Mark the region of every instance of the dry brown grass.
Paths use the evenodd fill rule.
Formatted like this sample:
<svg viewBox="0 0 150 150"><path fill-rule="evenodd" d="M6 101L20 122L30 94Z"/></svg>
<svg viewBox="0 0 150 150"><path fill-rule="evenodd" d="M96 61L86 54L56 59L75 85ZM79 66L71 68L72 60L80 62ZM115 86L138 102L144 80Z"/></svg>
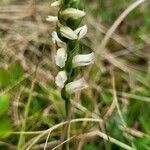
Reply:
<svg viewBox="0 0 150 150"><path fill-rule="evenodd" d="M81 150L84 144L91 138L92 142L98 136L107 141L109 141L118 145L125 149L131 150L131 147L117 140L110 136L107 136L106 127L107 122L117 111L123 123L119 128L123 133L124 137L128 134L135 137L150 137L147 133L136 128L136 124L130 127L125 123L122 113L127 113L127 108L130 102L130 99L134 99L144 101L149 104L150 100L148 96L140 96L135 94L129 93L124 90L122 84L122 92L116 89L123 83L133 90L135 88L141 88L134 82L139 82L145 87L149 87L149 84L142 78L138 76L133 80L131 75L136 74L136 71L145 71L149 72L149 67L146 65L134 64L126 59L130 53L134 53L138 57L144 59L149 63L149 52L146 47L141 47L141 51L138 51L135 47L132 47L133 43L132 39L130 40L115 31L124 19L131 11L131 7L134 9L147 0L141 0L133 5L128 7L125 14L120 17L116 21L111 28L106 27L99 21L89 14L85 21L89 27L89 31L87 38L84 42L96 52L98 56L94 65L99 70L92 80L91 76L91 72L94 66L88 68L84 73L85 77L89 80L90 87L86 92L86 96L90 99L89 102L95 107L91 110L82 104L79 92L72 101L73 111L74 117L79 111L85 114L84 118L71 120L71 124L80 121L83 128L88 126L88 122L96 122L98 125L93 125L87 133L82 133L82 130L76 131L71 131L71 137L67 142L74 141L72 142L80 141L76 149ZM23 68L25 72L25 76L23 78L7 88L0 91L0 96L12 90L16 86L21 84L20 90L13 94L14 103L14 107L10 109L15 113L11 116L15 122L12 123L14 127L19 132L14 132L11 134L20 134L18 126L22 123L23 116L20 112L19 106L24 104L20 101L22 93L26 93L29 94L30 90L28 86L22 85L21 86L22 81L29 79L32 83L34 70L38 66L36 74L36 80L39 86L48 92L49 90L49 83L53 83L57 70L54 61L55 48L53 47L50 34L55 27L55 24L50 24L45 21L46 16L50 14L52 15L56 13L57 9L50 8L49 2L34 3L36 2L26 0L22 2L15 1L6 3L6 1L0 2L0 54L2 58L0 61L0 67L7 69L12 62L18 62ZM43 149L46 143L47 148L57 147L60 143L60 140L46 141L45 135L57 128L67 123L62 121L61 123L56 122L56 124L46 130L29 132L23 131L24 136L30 134L32 135L23 146L28 150L32 148L35 149ZM59 118L60 113L56 113L55 109L60 109L60 112L63 111L63 106L62 102L56 101L50 93L46 98L51 104L42 110L42 114L47 115L51 112L53 117ZM102 102L97 101L98 94L104 92L106 90L112 94L113 98L111 104L103 106ZM120 47L125 49L115 52L113 52L107 45L110 39ZM10 144L6 139L6 142L0 142L0 144L4 145L10 149L15 149L17 145ZM38 96L44 98L46 97L35 91L30 94L34 97ZM108 78L102 77L102 86L99 84L101 75L101 74L108 75ZM123 82L118 83L118 76L117 72L120 72L119 76ZM149 45L149 40L145 37L145 46ZM56 131L55 135L59 136L62 129ZM54 89L57 95L59 95L59 89ZM26 118L28 123L34 116L30 118ZM107 143L105 143L105 147L107 150ZM40 144L37 140L41 140ZM78 136L73 136L74 133Z"/></svg>

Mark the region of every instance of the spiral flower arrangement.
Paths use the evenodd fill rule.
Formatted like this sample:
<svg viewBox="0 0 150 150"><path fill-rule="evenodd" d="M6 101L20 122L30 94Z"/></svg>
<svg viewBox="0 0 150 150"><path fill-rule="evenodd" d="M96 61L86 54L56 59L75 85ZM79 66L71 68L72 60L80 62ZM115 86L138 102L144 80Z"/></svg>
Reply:
<svg viewBox="0 0 150 150"><path fill-rule="evenodd" d="M59 0L52 3L50 7L58 7L60 8L57 16L48 16L45 20L52 22L56 22L56 31L52 31L52 40L53 42L56 46L57 51L55 57L55 61L56 65L60 68L58 73L55 79L55 82L58 87L62 89L61 91L61 95L64 100L65 100L66 108L66 113L68 113L70 105L70 98L73 94L75 92L83 89L88 87L87 83L83 77L79 78L78 77L81 71L81 67L86 66L94 62L94 52L93 52L82 43L81 44L81 39L86 35L87 31L87 25L80 26L82 20L86 13L82 10L80 4L80 0Z"/></svg>

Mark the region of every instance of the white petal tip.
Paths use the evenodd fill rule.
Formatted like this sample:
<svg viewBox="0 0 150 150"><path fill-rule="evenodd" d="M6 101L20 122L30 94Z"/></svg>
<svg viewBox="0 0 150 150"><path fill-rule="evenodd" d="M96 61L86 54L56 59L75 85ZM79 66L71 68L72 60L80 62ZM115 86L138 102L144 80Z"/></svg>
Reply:
<svg viewBox="0 0 150 150"><path fill-rule="evenodd" d="M61 40L58 36L57 32L55 31L53 31L52 34L52 40L55 45L56 43L58 47L61 47L66 48L66 43Z"/></svg>
<svg viewBox="0 0 150 150"><path fill-rule="evenodd" d="M85 12L81 10L73 8L68 8L66 9L60 13L66 17L71 17L77 19L85 16Z"/></svg>
<svg viewBox="0 0 150 150"><path fill-rule="evenodd" d="M71 94L75 92L79 91L88 87L88 85L85 80L86 79L82 78L81 79L68 83L65 88L66 88L66 91Z"/></svg>
<svg viewBox="0 0 150 150"><path fill-rule="evenodd" d="M93 51L92 53L86 54L81 54L74 56L73 60L72 61L73 66L75 67L82 66L86 66L91 64L94 63L95 55Z"/></svg>
<svg viewBox="0 0 150 150"><path fill-rule="evenodd" d="M56 85L60 88L63 88L65 83L67 80L67 76L65 71L60 71L59 73L58 71L57 77L56 75L55 81Z"/></svg>
<svg viewBox="0 0 150 150"><path fill-rule="evenodd" d="M59 48L57 51L57 53L55 57L55 59L56 65L60 67L61 68L63 68L65 65L66 59L67 61L67 56L66 49L64 48Z"/></svg>
<svg viewBox="0 0 150 150"><path fill-rule="evenodd" d="M78 36L78 40L79 40L85 36L87 32L88 28L87 25L85 25L83 26L78 28L74 31Z"/></svg>
<svg viewBox="0 0 150 150"><path fill-rule="evenodd" d="M65 37L66 38L71 39L69 40L74 40L78 38L78 37L72 29L68 27L62 26L64 27L60 27L60 29L61 35Z"/></svg>
<svg viewBox="0 0 150 150"><path fill-rule="evenodd" d="M48 16L46 19L46 21L53 22L57 22L58 21L58 17L56 16Z"/></svg>
<svg viewBox="0 0 150 150"><path fill-rule="evenodd" d="M59 0L57 1L56 1L52 3L51 2L51 7L56 7L60 5L61 1Z"/></svg>

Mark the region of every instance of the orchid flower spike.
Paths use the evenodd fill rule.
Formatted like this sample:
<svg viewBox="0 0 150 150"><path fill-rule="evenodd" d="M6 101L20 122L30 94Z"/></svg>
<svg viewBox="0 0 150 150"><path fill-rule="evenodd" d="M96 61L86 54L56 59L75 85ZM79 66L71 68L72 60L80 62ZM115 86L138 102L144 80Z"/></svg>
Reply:
<svg viewBox="0 0 150 150"><path fill-rule="evenodd" d="M58 21L58 17L56 16L48 16L46 19L46 21L53 22L57 22Z"/></svg>
<svg viewBox="0 0 150 150"><path fill-rule="evenodd" d="M82 78L81 79L68 83L65 88L66 88L66 91L71 94L75 92L83 89L88 87L88 85L85 80L86 79Z"/></svg>
<svg viewBox="0 0 150 150"><path fill-rule="evenodd" d="M61 40L58 36L57 32L55 31L53 31L52 34L52 40L54 44L57 44L57 46L62 47L66 47L66 43Z"/></svg>
<svg viewBox="0 0 150 150"><path fill-rule="evenodd" d="M66 26L61 26L60 29L61 35L71 40L74 40L78 38L75 32L70 28Z"/></svg>
<svg viewBox="0 0 150 150"><path fill-rule="evenodd" d="M57 51L57 53L55 57L55 59L56 65L60 67L61 68L63 68L65 65L66 59L67 61L67 56L66 49L64 48L59 48Z"/></svg>
<svg viewBox="0 0 150 150"><path fill-rule="evenodd" d="M85 36L87 32L88 28L85 24L84 26L78 28L74 31L78 36L78 40L79 40Z"/></svg>
<svg viewBox="0 0 150 150"><path fill-rule="evenodd" d="M62 3L60 2L62 1L58 0L56 1L52 3L51 2L51 7L55 7L60 5Z"/></svg>
<svg viewBox="0 0 150 150"><path fill-rule="evenodd" d="M64 86L64 84L67 80L67 76L65 71L62 71L58 72L58 73L55 79L55 82L58 87L63 88Z"/></svg>
<svg viewBox="0 0 150 150"><path fill-rule="evenodd" d="M93 63L94 61L95 55L94 57L94 52L92 52L88 54L81 54L74 56L72 61L73 67L82 66L86 66Z"/></svg>
<svg viewBox="0 0 150 150"><path fill-rule="evenodd" d="M64 16L69 18L70 17L76 19L80 18L85 16L85 12L81 10L73 8L68 8L66 9L61 12L61 15L65 15Z"/></svg>

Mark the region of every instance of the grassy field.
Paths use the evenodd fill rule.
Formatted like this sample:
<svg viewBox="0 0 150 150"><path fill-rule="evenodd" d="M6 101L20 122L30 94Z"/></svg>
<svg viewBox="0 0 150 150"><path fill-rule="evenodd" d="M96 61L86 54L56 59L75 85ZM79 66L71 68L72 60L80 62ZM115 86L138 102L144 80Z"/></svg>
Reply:
<svg viewBox="0 0 150 150"><path fill-rule="evenodd" d="M71 101L71 115L69 137L64 143L68 143L71 150L150 150L150 0L115 0L83 0L82 2L87 13L83 21L88 27L88 33L82 41L95 52L96 56L94 64L84 68L81 73L88 82L89 88L76 93ZM52 43L51 36L52 31L55 30L55 24L46 22L45 18L49 15L56 15L59 9L50 7L51 0L0 0L0 150L17 150L18 145L21 143L21 150L50 150L59 149L63 143L62 138L66 122L64 101L61 97L60 89L56 87L54 80L57 73L58 69L54 61L54 57L56 50ZM142 1L138 5L137 1Z"/></svg>

